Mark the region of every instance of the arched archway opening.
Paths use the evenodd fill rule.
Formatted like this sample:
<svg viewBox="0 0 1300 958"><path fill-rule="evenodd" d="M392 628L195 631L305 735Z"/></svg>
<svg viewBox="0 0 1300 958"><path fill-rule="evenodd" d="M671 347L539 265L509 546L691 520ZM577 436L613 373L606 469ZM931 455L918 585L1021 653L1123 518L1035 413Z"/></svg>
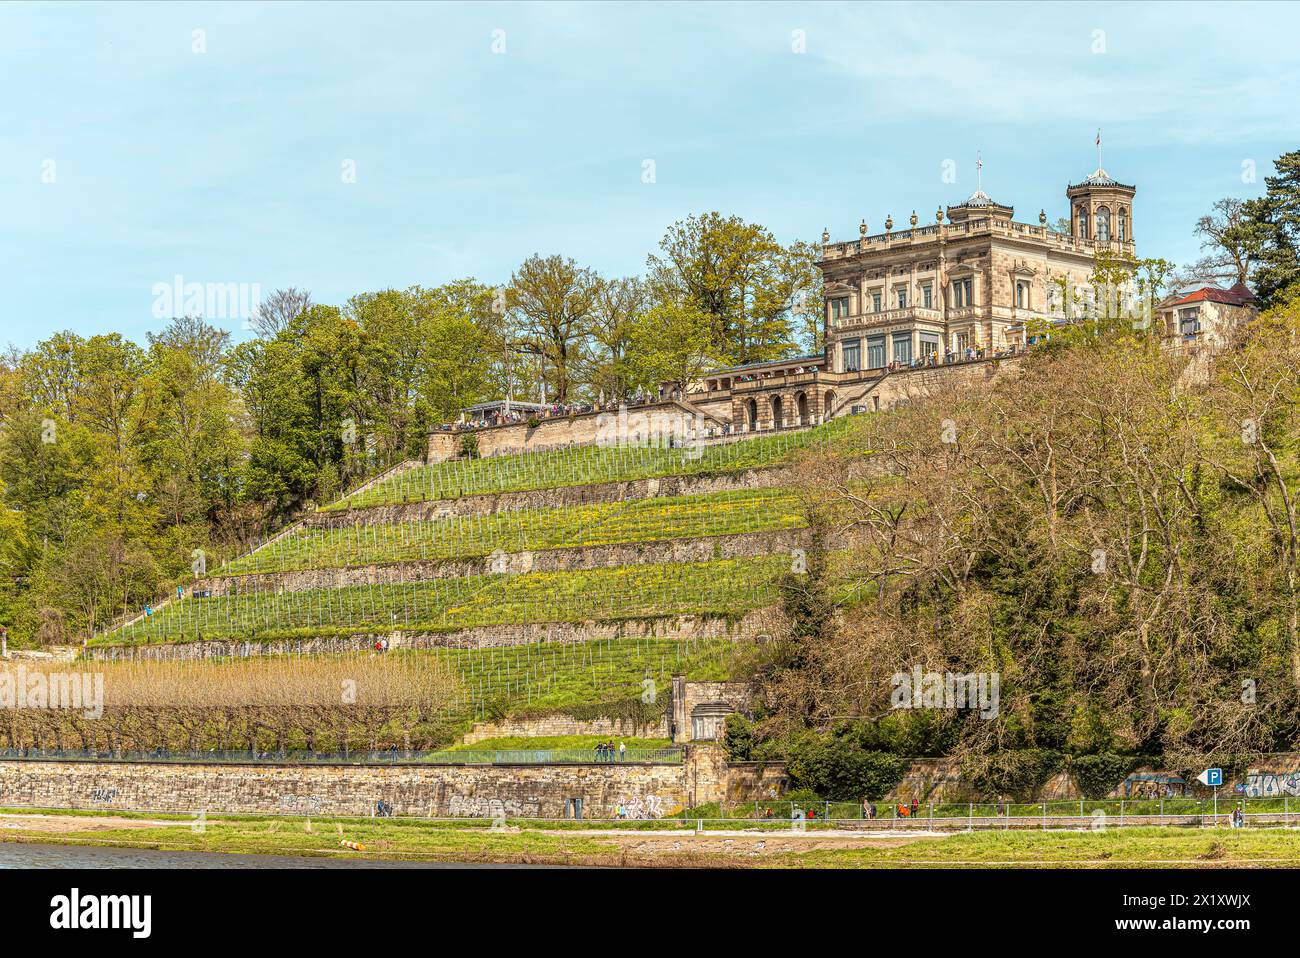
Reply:
<svg viewBox="0 0 1300 958"><path fill-rule="evenodd" d="M773 396L771 402L771 410L772 414L773 428L780 428L784 425L783 418L782 400L780 396Z"/></svg>
<svg viewBox="0 0 1300 958"><path fill-rule="evenodd" d="M751 432L758 428L758 405L757 400L751 398L748 402L748 427Z"/></svg>
<svg viewBox="0 0 1300 958"><path fill-rule="evenodd" d="M810 425L809 405L806 393L801 392L796 395L796 407L799 425Z"/></svg>
<svg viewBox="0 0 1300 958"><path fill-rule="evenodd" d="M822 412L822 419L824 421L830 418L835 402L835 394L832 390L828 390L824 396L824 402Z"/></svg>

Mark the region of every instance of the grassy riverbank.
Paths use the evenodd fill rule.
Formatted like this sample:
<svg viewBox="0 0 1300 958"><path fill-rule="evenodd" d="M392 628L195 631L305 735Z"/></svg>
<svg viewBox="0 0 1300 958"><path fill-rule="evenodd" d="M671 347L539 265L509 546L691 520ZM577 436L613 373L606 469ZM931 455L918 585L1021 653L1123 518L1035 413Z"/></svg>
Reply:
<svg viewBox="0 0 1300 958"><path fill-rule="evenodd" d="M1077 832L976 832L941 837L917 833L902 835L781 830L761 832L675 832L661 828L610 829L596 823L490 829L477 822L453 823L407 819L209 818L199 823L194 817L54 812L0 815L0 840L188 851L448 862L664 867L904 868L953 867L1165 868L1170 867L1295 867L1300 864L1300 831L1279 829L1225 829L1140 828ZM343 839L365 845L361 852L340 848Z"/></svg>

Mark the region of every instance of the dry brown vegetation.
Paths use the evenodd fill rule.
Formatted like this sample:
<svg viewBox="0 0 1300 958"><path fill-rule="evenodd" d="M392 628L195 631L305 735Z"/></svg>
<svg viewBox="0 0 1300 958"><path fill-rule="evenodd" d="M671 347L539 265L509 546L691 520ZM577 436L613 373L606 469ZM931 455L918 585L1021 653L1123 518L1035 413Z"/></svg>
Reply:
<svg viewBox="0 0 1300 958"><path fill-rule="evenodd" d="M0 742L11 748L194 750L223 749L278 750L301 749L326 751L366 748L425 748L445 743L449 713L459 703L462 690L457 675L428 657L364 654L342 656L239 659L231 661L75 663L41 669L47 674L87 672L102 675L103 716L87 716L85 709L0 709Z"/></svg>
<svg viewBox="0 0 1300 958"><path fill-rule="evenodd" d="M830 571L856 583L856 598L765 669L769 714L760 731L773 738L864 719L878 747L913 753L985 753L1000 749L1193 754L1286 750L1297 742L1300 635L1297 628L1297 490L1300 485L1300 304L1262 318L1238 346L1209 365L1140 335L1111 335L1035 353L1018 374L981 387L940 390L887 414L864 417L859 454L813 457L799 467L809 513L822 528L851 527L865 544ZM891 677L918 664L927 671L1000 673L1000 715L990 722L959 712L890 713ZM799 601L816 609L817 580Z"/></svg>

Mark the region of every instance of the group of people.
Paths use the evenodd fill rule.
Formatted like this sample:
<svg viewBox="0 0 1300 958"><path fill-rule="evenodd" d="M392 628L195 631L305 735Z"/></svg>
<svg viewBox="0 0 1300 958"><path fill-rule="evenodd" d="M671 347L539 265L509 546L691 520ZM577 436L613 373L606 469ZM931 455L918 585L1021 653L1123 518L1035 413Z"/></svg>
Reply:
<svg viewBox="0 0 1300 958"><path fill-rule="evenodd" d="M595 747L596 762L610 762L615 761L615 757L620 762L625 760L626 750L625 743L619 742L616 748L612 741L597 743Z"/></svg>
<svg viewBox="0 0 1300 958"><path fill-rule="evenodd" d="M918 799L914 797L909 805L904 802L897 803L896 812L898 818L917 817L919 812L919 803ZM870 817L876 817L873 813Z"/></svg>
<svg viewBox="0 0 1300 958"><path fill-rule="evenodd" d="M632 397L604 402L576 404L555 403L539 408L530 404L521 408L486 410L473 419L462 422L443 424L443 431L457 431L481 429L493 426L523 423L533 419L542 420L559 418L596 412L615 412L621 406L631 407L645 404L650 400L641 392ZM663 392L661 387L660 398Z"/></svg>

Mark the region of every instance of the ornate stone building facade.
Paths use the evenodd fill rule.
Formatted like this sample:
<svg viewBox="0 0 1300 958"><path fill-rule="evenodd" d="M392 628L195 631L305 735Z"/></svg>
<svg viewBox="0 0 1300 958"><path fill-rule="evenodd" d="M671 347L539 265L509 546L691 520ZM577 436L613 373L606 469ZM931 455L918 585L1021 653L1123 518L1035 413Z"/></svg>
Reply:
<svg viewBox="0 0 1300 958"><path fill-rule="evenodd" d="M884 233L870 234L864 220L858 239L834 243L825 231L821 259L825 296L824 351L816 355L714 371L688 399L714 415L725 416L736 429L762 429L818 422L852 410L858 403L878 409L879 396L868 398L878 381L894 372L947 366L1014 355L1025 347L1027 322L1067 318L1075 295L1086 300L1098 250L1134 255L1134 186L1121 184L1100 168L1080 183L1067 186L1070 233L1054 231L1041 210L1036 224L1015 221L1013 207L998 202L979 189L963 203L938 210L932 223L922 225L915 212L901 229L888 217Z"/></svg>

